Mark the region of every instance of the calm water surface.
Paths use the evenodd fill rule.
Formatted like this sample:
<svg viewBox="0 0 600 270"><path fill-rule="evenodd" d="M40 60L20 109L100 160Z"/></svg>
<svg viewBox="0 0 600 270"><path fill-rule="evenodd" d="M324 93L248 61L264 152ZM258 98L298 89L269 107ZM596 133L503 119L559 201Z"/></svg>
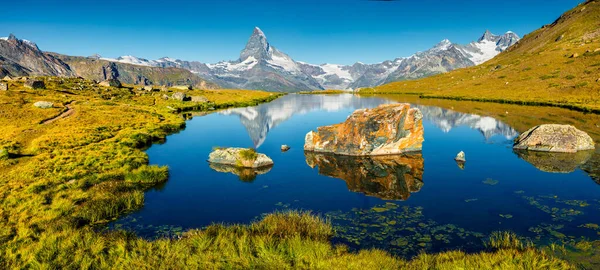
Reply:
<svg viewBox="0 0 600 270"><path fill-rule="evenodd" d="M333 241L355 248L379 247L403 256L412 256L421 250L434 251L449 249L477 250L482 248L482 240L494 231L509 230L537 242L543 242L598 237L595 224L600 222L600 186L576 166L589 160L591 153L565 157L543 156L512 152L512 140L519 134L513 128L494 118L461 113L437 107L417 105L424 114L425 141L420 155L383 158L355 158L305 154L303 150L304 135L320 126L342 122L355 110L394 102L380 98L361 98L350 95L288 95L269 103L254 107L233 109L190 119L185 130L168 137L165 144L152 146L148 151L151 164L170 166L170 177L168 183L147 192L143 209L111 224L111 228L126 228L146 237L154 237L217 223L250 223L264 214L279 210L296 209L309 210L329 218L338 232ZM275 164L271 170L257 175L245 174L241 176L212 169L206 161L214 146L239 147L254 147L271 157ZM467 162L461 169L452 158L461 150L466 152ZM291 151L283 153L279 149L282 144L291 145Z"/></svg>

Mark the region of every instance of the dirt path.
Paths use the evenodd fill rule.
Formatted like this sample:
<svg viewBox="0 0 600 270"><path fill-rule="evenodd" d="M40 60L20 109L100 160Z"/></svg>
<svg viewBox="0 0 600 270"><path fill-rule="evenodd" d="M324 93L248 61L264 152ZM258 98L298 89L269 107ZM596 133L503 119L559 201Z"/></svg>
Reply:
<svg viewBox="0 0 600 270"><path fill-rule="evenodd" d="M55 117L42 121L41 124L50 124L58 120L69 117L70 116L74 113L75 109L74 111L73 104L71 103L66 105L67 110L63 112Z"/></svg>

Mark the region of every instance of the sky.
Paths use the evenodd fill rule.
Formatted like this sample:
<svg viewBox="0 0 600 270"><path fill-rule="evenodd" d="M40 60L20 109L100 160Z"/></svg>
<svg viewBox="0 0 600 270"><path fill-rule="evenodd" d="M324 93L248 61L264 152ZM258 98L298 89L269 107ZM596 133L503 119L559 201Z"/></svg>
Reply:
<svg viewBox="0 0 600 270"><path fill-rule="evenodd" d="M186 1L171 0L167 1L146 0L142 1L20 0L11 2L11 12L2 12L0 19L0 37L13 33L18 37L36 42L42 50L71 55L86 56L97 54L107 57L130 55L150 59L165 57L208 63L237 59L255 26L260 27L266 35L271 45L288 54L295 60L317 64L327 63L350 64L355 62L374 63L411 55L418 51L424 51L446 38L456 43L466 44L479 38L487 28L496 35L511 30L521 36L552 22L564 12L574 7L584 0L508 0L498 1L478 0L445 1L423 0L370 1L366 0L276 0L261 1L239 0Z"/></svg>

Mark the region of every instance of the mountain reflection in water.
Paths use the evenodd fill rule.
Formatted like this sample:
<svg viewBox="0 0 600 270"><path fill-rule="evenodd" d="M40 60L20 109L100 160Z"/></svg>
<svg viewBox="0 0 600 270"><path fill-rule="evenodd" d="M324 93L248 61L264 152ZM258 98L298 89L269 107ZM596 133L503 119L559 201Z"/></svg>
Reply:
<svg viewBox="0 0 600 270"><path fill-rule="evenodd" d="M350 191L363 193L366 195L375 197L386 200L407 200L411 193L418 192L423 185L424 160L421 154L379 156L365 157L346 156L309 152L305 152L306 162L311 168L318 167L319 174L344 180L347 186Z"/></svg>
<svg viewBox="0 0 600 270"><path fill-rule="evenodd" d="M253 107L237 108L225 110L219 113L226 115L237 115L246 129L256 148L260 147L265 140L270 130L297 114L304 114L313 111L321 110L333 112L346 108L358 109L375 107L382 104L394 103L393 101L377 98L368 98L355 96L350 94L336 95L303 95L291 94L270 102ZM501 135L509 139L517 136L518 132L506 124L490 117L462 113L437 107L412 104L412 106L420 109L424 117L445 132L449 132L453 128L460 126L467 126L473 129L479 130L486 139L496 135Z"/></svg>

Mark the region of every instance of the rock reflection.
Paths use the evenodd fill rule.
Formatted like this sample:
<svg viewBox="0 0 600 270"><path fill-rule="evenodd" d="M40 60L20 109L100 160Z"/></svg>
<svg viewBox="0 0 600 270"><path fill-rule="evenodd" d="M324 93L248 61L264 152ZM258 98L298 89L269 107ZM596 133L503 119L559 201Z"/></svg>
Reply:
<svg viewBox="0 0 600 270"><path fill-rule="evenodd" d="M349 190L380 198L386 200L406 200L410 197L411 193L417 192L423 187L423 181L424 161L421 154L364 157L344 156L309 152L305 152L306 163L312 168L318 167L319 174L341 179L345 181Z"/></svg>
<svg viewBox="0 0 600 270"><path fill-rule="evenodd" d="M214 163L209 163L210 168L218 172L225 173L231 173L237 175L241 181L250 183L254 181L258 175L267 174L272 168L272 166L256 168L249 168L237 167L233 166Z"/></svg>
<svg viewBox="0 0 600 270"><path fill-rule="evenodd" d="M545 172L558 173L570 173L586 163L592 157L593 151L580 151L576 153L557 153L536 151L518 150L514 150L517 156L531 164L540 170Z"/></svg>

